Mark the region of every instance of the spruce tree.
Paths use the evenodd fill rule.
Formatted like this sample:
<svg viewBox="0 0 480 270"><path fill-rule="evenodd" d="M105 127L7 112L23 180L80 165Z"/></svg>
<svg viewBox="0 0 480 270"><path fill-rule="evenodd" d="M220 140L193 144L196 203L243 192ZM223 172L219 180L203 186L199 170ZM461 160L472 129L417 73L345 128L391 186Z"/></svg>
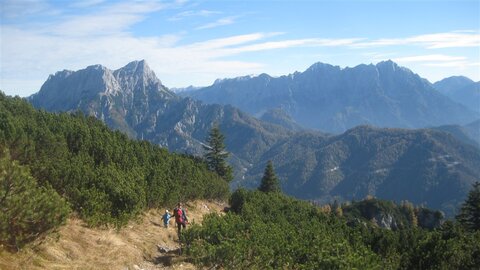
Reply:
<svg viewBox="0 0 480 270"><path fill-rule="evenodd" d="M221 133L219 128L216 123L211 130L208 137L206 141L208 143L203 147L207 151L205 155L209 169L215 172L228 183L233 179L233 171L232 167L227 164L226 160L230 154L225 150L224 138L225 139L224 135Z"/></svg>
<svg viewBox="0 0 480 270"><path fill-rule="evenodd" d="M480 230L480 182L475 182L472 189L469 193L466 201L462 204L459 215L456 216L456 219L466 228L470 230Z"/></svg>
<svg viewBox="0 0 480 270"><path fill-rule="evenodd" d="M275 174L272 161L269 160L265 169L263 177L262 176L261 184L258 189L263 192L280 192L279 182L278 179Z"/></svg>

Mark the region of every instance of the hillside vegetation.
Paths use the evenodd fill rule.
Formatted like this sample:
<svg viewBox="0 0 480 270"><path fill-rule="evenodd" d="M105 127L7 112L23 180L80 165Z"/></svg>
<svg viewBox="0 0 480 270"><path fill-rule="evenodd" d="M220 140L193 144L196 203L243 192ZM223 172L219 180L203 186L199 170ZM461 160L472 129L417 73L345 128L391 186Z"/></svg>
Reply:
<svg viewBox="0 0 480 270"><path fill-rule="evenodd" d="M428 129L413 130L376 128L369 126L359 126L337 136L322 137L311 133L298 133L288 139L280 141L263 154L258 162L254 163L245 176L244 185L248 187L256 187L268 160L273 161L284 192L297 198L324 202L336 199L346 201L354 199L359 200L369 195L398 202L406 200L418 205L423 204L427 207L444 211L447 216L453 216L468 192L472 183L478 180L480 173L480 150L464 143L447 133Z"/></svg>
<svg viewBox="0 0 480 270"><path fill-rule="evenodd" d="M24 242L7 239L16 235L21 239L28 228L40 228L45 231L62 223L66 216L63 210L56 216L51 216L51 211L57 211L56 206L63 205L75 211L90 225L114 224L121 225L147 208L173 204L174 202L204 198L209 199L226 197L228 193L228 184L215 174L209 171L206 164L201 159L170 153L166 150L145 141L134 141L118 131L111 131L101 122L92 117L86 117L81 113L71 115L66 113L54 114L36 110L25 101L19 98L10 98L0 93L0 153L6 153L1 162L2 166L0 192L2 209L16 207L16 209L2 213L10 216L2 218L1 243L19 248ZM24 189L24 197L33 196L38 197L43 204L25 203L25 199L9 203L17 194L12 191ZM52 208L45 215L35 219L25 218L32 213L42 213L44 207ZM52 219L50 226L40 226L45 218ZM9 181L18 178L17 182ZM21 175L15 178L16 173Z"/></svg>
<svg viewBox="0 0 480 270"><path fill-rule="evenodd" d="M438 229L431 231L412 226L396 230L381 229L373 222L363 222L353 223L342 217L337 211L329 213L323 209L278 193L264 193L257 191L247 191L239 189L230 197L231 211L223 216L212 214L204 218L203 226L193 226L186 234L184 239L189 246L188 252L198 264L229 269L476 269L480 263L480 231L468 231L457 223L447 222Z"/></svg>

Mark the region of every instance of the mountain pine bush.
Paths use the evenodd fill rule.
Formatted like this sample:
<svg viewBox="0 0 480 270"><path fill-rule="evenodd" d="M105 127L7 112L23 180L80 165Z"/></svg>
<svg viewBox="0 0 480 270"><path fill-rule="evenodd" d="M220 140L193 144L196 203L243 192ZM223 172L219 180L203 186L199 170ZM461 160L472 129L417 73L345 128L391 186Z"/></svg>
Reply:
<svg viewBox="0 0 480 270"><path fill-rule="evenodd" d="M6 149L0 150L0 243L10 248L15 249L21 248L25 243L34 239L41 234L59 226L65 221L70 209L64 199L52 188L48 186L39 186L36 181L31 175L28 169L18 164L18 162L11 160L9 153Z"/></svg>

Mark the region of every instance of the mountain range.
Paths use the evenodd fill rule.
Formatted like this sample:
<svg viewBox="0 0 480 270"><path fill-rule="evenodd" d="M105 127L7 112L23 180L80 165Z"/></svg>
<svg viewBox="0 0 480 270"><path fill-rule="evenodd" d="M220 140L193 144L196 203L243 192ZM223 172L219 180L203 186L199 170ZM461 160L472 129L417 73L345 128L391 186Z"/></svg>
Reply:
<svg viewBox="0 0 480 270"><path fill-rule="evenodd" d="M215 122L226 135L226 145L232 154L231 161L236 168L237 178L241 178L248 165L257 160L259 155L271 147L276 141L291 135L292 131L273 124L261 121L231 106L207 105L190 98L182 98L176 95L164 86L144 61L134 61L117 70L112 70L99 65L94 65L78 71L61 71L49 77L38 92L27 99L36 107L53 112L71 112L80 111L98 118L105 122L111 128L122 131L131 137L150 141L176 152L198 155L204 154L202 145Z"/></svg>
<svg viewBox="0 0 480 270"><path fill-rule="evenodd" d="M78 71L62 71L50 76L39 91L27 99L36 107L55 112L64 111L73 112L79 110L103 120L110 127L121 131L134 138L148 140L174 151L202 156L202 145L214 123L218 123L221 130L225 135L227 150L232 153L231 162L235 168L236 176L233 186L256 187L267 160L273 160L285 193L305 199L320 200L335 198L343 200L361 198L367 195L375 195L383 199L406 200L444 210L449 214L454 213L458 203L463 200L470 186L480 175L480 150L455 138L455 133L428 129L414 130L376 128L366 126L356 127L338 135L332 135L306 129L284 108L273 107L261 113L263 121L230 105L206 104L188 97L180 97L163 85L144 60L132 62L117 70L111 70L100 65L94 65ZM424 96L421 86L428 85L426 81L391 62L385 62L377 65L361 66L368 75L372 69L386 70L390 77L381 76L382 86L391 85L380 98L398 106L404 105L412 95L403 95L400 90L406 85L417 85L413 97L420 99L407 104L413 112L422 112L425 117L435 113L440 108L428 109L428 97L451 109L452 119L460 119L468 109L452 101L430 88ZM329 83L328 76L320 72L309 81L313 88L304 93L305 111L314 101L308 101L307 93L315 93L314 81ZM316 64L307 71L289 77L304 76L319 69L336 73L345 71L333 66ZM352 87L358 91L354 97L360 99L371 94L360 92L366 89ZM342 94L334 98L332 104L349 97ZM273 93L257 92L258 100ZM352 75L352 80L370 81L364 77ZM263 80L268 74L244 80ZM297 103L290 108L303 108L303 104ZM398 97L399 102L391 101L392 96ZM328 85L333 90L334 81ZM426 117L421 122L427 124Z"/></svg>
<svg viewBox="0 0 480 270"><path fill-rule="evenodd" d="M217 80L213 85L193 91L185 91L180 94L210 103L229 104L260 118L271 110L282 110L297 123L304 127L334 133L340 133L359 125L371 125L381 127L419 128L451 124L464 124L479 119L479 114L453 101L436 90L433 85L410 70L390 61L385 61L377 64L361 65L351 68L343 68L322 63L316 63L303 72L277 77L261 74L257 76L247 76L230 79Z"/></svg>

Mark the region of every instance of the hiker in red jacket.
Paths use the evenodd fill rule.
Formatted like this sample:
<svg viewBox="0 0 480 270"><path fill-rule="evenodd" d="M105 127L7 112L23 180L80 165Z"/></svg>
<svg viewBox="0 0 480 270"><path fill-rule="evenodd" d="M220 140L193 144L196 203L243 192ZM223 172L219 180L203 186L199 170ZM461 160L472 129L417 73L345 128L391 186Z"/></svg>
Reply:
<svg viewBox="0 0 480 270"><path fill-rule="evenodd" d="M178 203L177 207L173 210L173 216L175 217L176 225L177 223L178 235L180 236L182 228L185 229L188 222L188 219L186 215L186 211L181 207L181 203Z"/></svg>

